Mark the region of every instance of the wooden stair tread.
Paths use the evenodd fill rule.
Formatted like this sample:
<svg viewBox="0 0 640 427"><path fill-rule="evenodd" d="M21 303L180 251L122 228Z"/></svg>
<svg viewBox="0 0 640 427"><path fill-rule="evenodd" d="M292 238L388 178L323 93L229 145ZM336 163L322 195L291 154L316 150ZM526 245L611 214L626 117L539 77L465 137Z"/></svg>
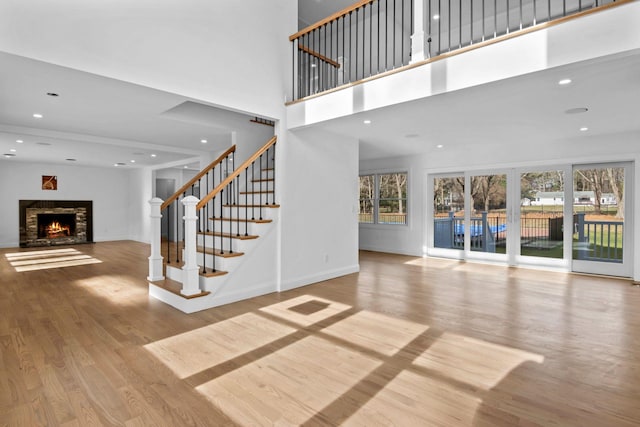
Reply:
<svg viewBox="0 0 640 427"><path fill-rule="evenodd" d="M199 276L203 277L207 277L207 278L220 276L228 274L228 272L227 271L217 270L215 272L210 270L210 269L206 271L208 272L203 273L202 270L202 266L200 266L200 269Z"/></svg>
<svg viewBox="0 0 640 427"><path fill-rule="evenodd" d="M266 208L280 208L280 204L268 204L270 205L265 204L259 205L261 204L252 204L244 205L246 204L243 204L239 205L224 205L224 207L230 207L251 208L261 208L259 207Z"/></svg>
<svg viewBox="0 0 640 427"><path fill-rule="evenodd" d="M243 218L237 219L239 218L209 218L209 220L214 221L218 221L223 220L221 221L243 222L246 220ZM259 224L266 223L270 223L273 221L270 219L247 219L246 222L253 223L261 223Z"/></svg>
<svg viewBox="0 0 640 427"><path fill-rule="evenodd" d="M265 190L263 191L243 191L239 193L242 194L247 195L256 194L271 194L275 192L272 190Z"/></svg>
<svg viewBox="0 0 640 427"><path fill-rule="evenodd" d="M164 278L166 279L155 281L151 281L150 283L185 299L192 299L205 296L210 294L212 292L206 291L201 291L200 293L193 295L189 295L189 296L181 294L182 283L168 278Z"/></svg>
<svg viewBox="0 0 640 427"><path fill-rule="evenodd" d="M201 246L197 246L196 251L199 253L205 253L210 255L214 255L225 258L230 258L242 256L245 254L241 252L231 252L227 251L223 253L222 254L220 250L211 248L205 248Z"/></svg>
<svg viewBox="0 0 640 427"><path fill-rule="evenodd" d="M254 235L250 235L246 236L241 234L241 235L232 234L226 233L215 232L215 233L210 231L208 232L204 231L206 232L198 232L198 234L205 235L220 237L228 237L241 240L249 240L256 239L260 236Z"/></svg>

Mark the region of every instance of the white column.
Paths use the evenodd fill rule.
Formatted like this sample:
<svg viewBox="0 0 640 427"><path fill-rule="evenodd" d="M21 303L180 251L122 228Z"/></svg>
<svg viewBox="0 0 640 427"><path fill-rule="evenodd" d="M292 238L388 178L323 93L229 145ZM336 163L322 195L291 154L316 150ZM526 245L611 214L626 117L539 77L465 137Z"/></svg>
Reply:
<svg viewBox="0 0 640 427"><path fill-rule="evenodd" d="M427 0L412 0L414 5L414 23L414 32L411 36L411 59L410 63L413 63L425 60L429 56L428 51L425 56L425 51L426 41L429 35L425 33L425 15L427 11Z"/></svg>
<svg viewBox="0 0 640 427"><path fill-rule="evenodd" d="M149 257L149 276L146 278L150 281L164 280L163 271L163 258L160 253L161 249L161 220L162 216L160 210L163 200L158 198L154 198L149 201L151 208L151 229L150 227L151 235L150 241L151 247L151 254Z"/></svg>
<svg viewBox="0 0 640 427"><path fill-rule="evenodd" d="M196 258L197 254L196 249L196 223L198 219L196 212L196 206L199 202L199 199L193 196L189 196L182 199L185 211L184 219L185 223L184 250L184 264L182 268L182 285L181 294L189 296L201 293L199 286L199 267Z"/></svg>

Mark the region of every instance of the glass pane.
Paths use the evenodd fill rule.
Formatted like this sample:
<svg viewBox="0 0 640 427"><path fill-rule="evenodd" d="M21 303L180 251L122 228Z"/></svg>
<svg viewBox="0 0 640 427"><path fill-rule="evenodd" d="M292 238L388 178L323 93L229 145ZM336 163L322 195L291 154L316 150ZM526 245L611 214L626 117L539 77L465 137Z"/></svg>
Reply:
<svg viewBox="0 0 640 427"><path fill-rule="evenodd" d="M446 248L464 250L464 176L456 176L458 177L433 178L434 212L434 247L439 248Z"/></svg>
<svg viewBox="0 0 640 427"><path fill-rule="evenodd" d="M563 259L563 236L564 178L564 171L543 171L541 172L530 172L521 174L520 179L520 241L521 255Z"/></svg>
<svg viewBox="0 0 640 427"><path fill-rule="evenodd" d="M375 176L373 175L359 176L359 191L360 197L359 222L364 223L374 223L373 211L374 212L373 204L375 193Z"/></svg>
<svg viewBox="0 0 640 427"><path fill-rule="evenodd" d="M407 173L393 173L387 174L379 175L379 185L378 218L378 223L383 224L407 224L406 214L407 202Z"/></svg>
<svg viewBox="0 0 640 427"><path fill-rule="evenodd" d="M507 179L505 174L471 176L471 189L472 209L470 231L471 250L476 251L498 253L506 253L507 229L506 209L507 195L506 189Z"/></svg>
<svg viewBox="0 0 640 427"><path fill-rule="evenodd" d="M592 169L582 168L574 170L574 190L573 211L574 215L573 258L579 260L622 263L623 259L623 240L624 218L624 168L618 167L610 168L596 168Z"/></svg>

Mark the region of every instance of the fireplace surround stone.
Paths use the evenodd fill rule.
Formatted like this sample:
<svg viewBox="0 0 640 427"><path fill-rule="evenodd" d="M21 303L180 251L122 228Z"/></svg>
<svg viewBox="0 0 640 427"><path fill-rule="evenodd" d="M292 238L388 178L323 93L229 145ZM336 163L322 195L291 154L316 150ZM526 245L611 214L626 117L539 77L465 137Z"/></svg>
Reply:
<svg viewBox="0 0 640 427"><path fill-rule="evenodd" d="M19 200L19 207L20 229L20 247L27 247L50 246L89 243L93 242L92 223L92 201L43 200ZM51 238L38 236L38 214L75 214L75 230L74 235Z"/></svg>

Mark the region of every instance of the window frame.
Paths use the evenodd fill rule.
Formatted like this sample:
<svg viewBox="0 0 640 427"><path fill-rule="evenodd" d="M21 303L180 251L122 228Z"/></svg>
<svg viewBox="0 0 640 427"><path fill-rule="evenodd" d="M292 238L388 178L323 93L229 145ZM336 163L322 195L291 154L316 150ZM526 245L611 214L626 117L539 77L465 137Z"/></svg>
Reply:
<svg viewBox="0 0 640 427"><path fill-rule="evenodd" d="M392 227L409 225L409 174L409 170L396 170L372 172L364 172L359 175L359 195L360 193L360 188L361 178L371 176L374 178L374 199L366 199L358 198L359 208L363 200L372 200L373 215L372 216L372 222L364 222L360 221L360 215L358 218L358 225L379 226L388 226ZM393 175L395 174L404 174L406 177L406 181L405 185L406 189L405 197L393 198L384 198L380 197L380 190L381 176L386 175ZM402 223L384 222L380 222L379 218L380 200L385 201L402 200L404 204L404 209L405 221Z"/></svg>

